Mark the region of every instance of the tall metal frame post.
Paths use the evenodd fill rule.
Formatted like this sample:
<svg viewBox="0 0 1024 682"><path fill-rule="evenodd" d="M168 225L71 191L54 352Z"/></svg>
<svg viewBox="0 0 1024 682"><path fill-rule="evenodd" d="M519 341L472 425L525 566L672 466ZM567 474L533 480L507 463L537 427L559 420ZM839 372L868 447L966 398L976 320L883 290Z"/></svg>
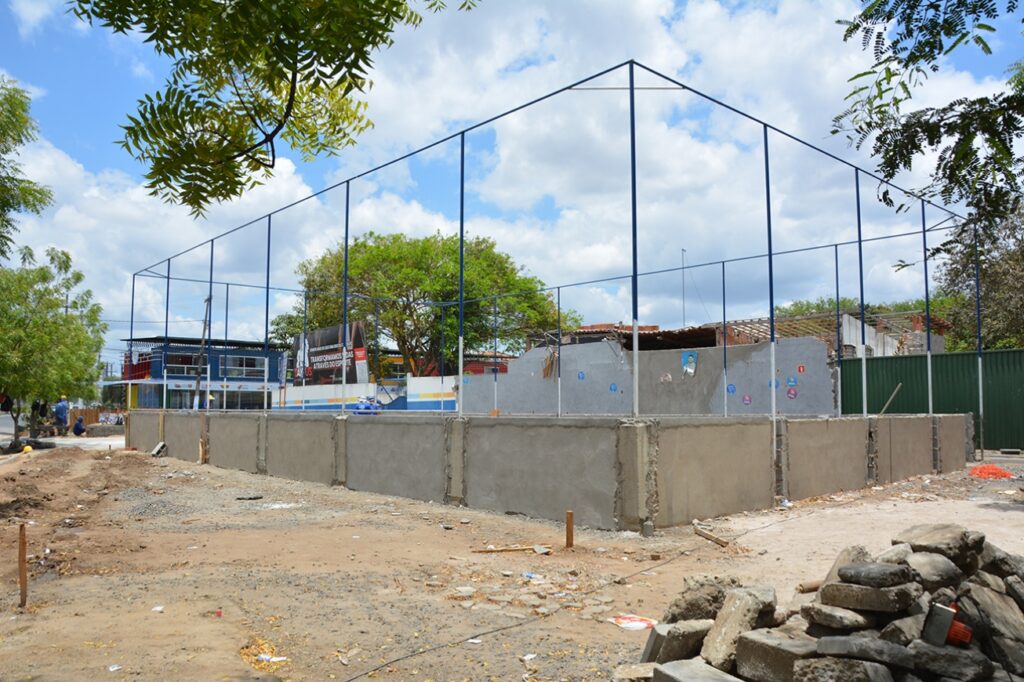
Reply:
<svg viewBox="0 0 1024 682"><path fill-rule="evenodd" d="M632 414L634 418L639 416L639 345L638 302L638 251L637 228L637 181L636 158L635 88L634 62L630 60L628 68L629 78L630 157L631 193L632 270L631 280L633 357L632 398Z"/></svg>
<svg viewBox="0 0 1024 682"><path fill-rule="evenodd" d="M860 317L860 326L861 330L859 354L860 358L862 405L862 415L867 417L868 411L867 360L866 351L866 318L864 284L863 242L862 229L862 220L860 190L860 170L855 167L855 190L857 235Z"/></svg>
<svg viewBox="0 0 1024 682"><path fill-rule="evenodd" d="M265 295L265 326L264 349L264 372L263 395L263 410L266 411L268 407L269 371L270 356L269 349L269 309L270 287L271 250L272 230L272 215L267 215L267 237L266 260L265 283L264 291Z"/></svg>
<svg viewBox="0 0 1024 682"><path fill-rule="evenodd" d="M457 410L459 418L463 417L464 409L463 389L464 385L464 304L465 300L464 283L464 243L465 211L464 191L465 183L465 133L461 133L460 138L460 175L459 198L459 264L458 303L459 307L458 324L458 383L456 387Z"/></svg>
<svg viewBox="0 0 1024 682"><path fill-rule="evenodd" d="M771 198L770 187L770 170L768 129L767 125L763 125L763 136L765 184L768 261L769 300L770 344L770 373L769 390L771 398L772 440L772 451L774 454L775 444L775 426L777 407L776 347L776 340L774 296L773 247Z"/></svg>
<svg viewBox="0 0 1024 682"><path fill-rule="evenodd" d="M562 414L561 376L561 352L562 340L561 317L561 310L560 299L561 287L556 287L557 337L556 345L557 353L556 358L557 374L556 378L557 398L556 416L561 418Z"/></svg>
<svg viewBox="0 0 1024 682"><path fill-rule="evenodd" d="M923 257L923 266L925 290L925 316L926 338L926 359L928 415L934 414L933 388L932 359L932 342L930 308L930 287L928 269L928 247L927 240L926 207L923 198L921 204L921 226Z"/></svg>
<svg viewBox="0 0 1024 682"><path fill-rule="evenodd" d="M206 332L204 341L206 345L207 375L207 385L204 392L205 404L206 404L205 411L208 415L212 386L212 357L211 353L212 345L212 309L213 295L212 297L215 245L215 239L210 239L210 254L208 288L208 301L206 306L206 310L209 314L209 318L204 325Z"/></svg>
<svg viewBox="0 0 1024 682"><path fill-rule="evenodd" d="M303 293L303 322L302 343L299 351L302 356L302 370L301 385L305 390L306 384L306 364L308 360L308 293L304 288ZM301 399L301 411L305 411L306 397L304 390Z"/></svg>
<svg viewBox="0 0 1024 682"><path fill-rule="evenodd" d="M343 301L342 334L342 413L346 413L347 407L348 348L349 338L348 311L348 292L349 242L350 191L350 182L345 182L345 191L344 228L343 251Z"/></svg>
<svg viewBox="0 0 1024 682"><path fill-rule="evenodd" d="M497 303L498 297L495 296L492 303L493 325L493 390L494 394L493 403L493 409L496 416L498 409L498 363L497 359L498 347L497 312Z"/></svg>
<svg viewBox="0 0 1024 682"><path fill-rule="evenodd" d="M128 380L127 385L128 391L126 399L126 410L130 411L133 387L132 377L134 364L133 358L134 325L135 303L135 290L137 273L133 273L131 285L131 297L130 318L129 322L130 326L128 345Z"/></svg>
<svg viewBox="0 0 1024 682"><path fill-rule="evenodd" d="M727 355L728 347L727 324L726 293L726 263L722 260L721 265L722 310L722 340L723 362L723 416L728 418L728 372Z"/></svg>
<svg viewBox="0 0 1024 682"><path fill-rule="evenodd" d="M836 359L837 365L836 374L837 378L836 382L837 400L837 417L842 415L842 344L841 306L840 293L839 267L838 244L833 244L834 256L835 296L836 332Z"/></svg>
<svg viewBox="0 0 1024 682"><path fill-rule="evenodd" d="M227 399L227 378L225 370L228 341L228 324L229 306L230 284L225 282L225 307L224 330L224 350L221 355L222 370L221 372L224 382L222 385L222 410L228 410Z"/></svg>
<svg viewBox="0 0 1024 682"><path fill-rule="evenodd" d="M445 305L442 301L441 306L441 317L439 365L441 383L442 387L444 385L445 369ZM444 400L442 397L442 412L444 409Z"/></svg>
<svg viewBox="0 0 1024 682"><path fill-rule="evenodd" d="M168 380L168 373L167 369L169 354L169 300L171 276L171 260L169 257L166 262L165 303L164 337L162 367L163 378L162 395L162 410L166 411L167 406L168 388L167 384Z"/></svg>
<svg viewBox="0 0 1024 682"><path fill-rule="evenodd" d="M979 413L979 443L981 459L985 458L984 435L984 397L982 327L981 293L980 274L980 243L978 237L977 227L974 226L974 267L975 289L976 333L977 367L978 384L977 382Z"/></svg>

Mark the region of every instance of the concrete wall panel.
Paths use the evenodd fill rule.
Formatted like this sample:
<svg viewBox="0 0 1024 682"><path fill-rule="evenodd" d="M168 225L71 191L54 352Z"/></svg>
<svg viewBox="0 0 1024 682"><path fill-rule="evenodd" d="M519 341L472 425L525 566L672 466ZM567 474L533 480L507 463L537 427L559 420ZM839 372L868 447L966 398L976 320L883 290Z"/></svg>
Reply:
<svg viewBox="0 0 1024 682"><path fill-rule="evenodd" d="M553 520L564 520L565 511L571 509L577 522L583 525L605 529L616 528L615 501L617 487L616 472L618 419L522 419L499 418L495 419L471 419L465 431L466 460L464 474L468 506L504 512L510 511Z"/></svg>
<svg viewBox="0 0 1024 682"><path fill-rule="evenodd" d="M129 430L129 439L125 446L142 451L151 451L159 441L159 420L160 416L158 412L133 411L129 414L130 425Z"/></svg>
<svg viewBox="0 0 1024 682"><path fill-rule="evenodd" d="M199 455L200 422L198 414L190 414L186 412L166 412L164 419L165 440L167 447L166 456L189 461L198 461Z"/></svg>
<svg viewBox="0 0 1024 682"><path fill-rule="evenodd" d="M209 458L210 464L223 468L257 473L258 441L260 434L260 414L241 414L227 413L225 414L211 414L209 424L209 439L210 443Z"/></svg>
<svg viewBox="0 0 1024 682"><path fill-rule="evenodd" d="M296 480L317 482L329 485L335 481L335 467L334 414L293 415L289 414L271 414L267 416L266 453L266 467L269 475Z"/></svg>
<svg viewBox="0 0 1024 682"><path fill-rule="evenodd" d="M789 496L795 500L846 490L864 488L867 482L867 453L868 423L863 417L819 420L798 420L792 419L787 421L788 446L788 470Z"/></svg>
<svg viewBox="0 0 1024 682"><path fill-rule="evenodd" d="M445 426L443 419L433 417L350 416L346 424L347 488L439 502L444 500L447 488Z"/></svg>
<svg viewBox="0 0 1024 682"><path fill-rule="evenodd" d="M747 510L767 508L773 504L774 482L771 421L767 419L738 418L726 420L663 420L658 431L657 481L659 510L657 518L657 526L668 526L688 523L695 518L705 518Z"/></svg>
<svg viewBox="0 0 1024 682"><path fill-rule="evenodd" d="M942 415L937 417L939 421L938 435L939 439L940 461L942 471L947 472L954 471L964 466L967 459L968 447L973 454L973 443L968 446L967 433L967 417L963 415Z"/></svg>
<svg viewBox="0 0 1024 682"><path fill-rule="evenodd" d="M931 473L933 469L932 464L932 424L931 417L925 416L880 417L879 422L888 421L890 426L889 449L891 460L891 481L898 481L913 476Z"/></svg>

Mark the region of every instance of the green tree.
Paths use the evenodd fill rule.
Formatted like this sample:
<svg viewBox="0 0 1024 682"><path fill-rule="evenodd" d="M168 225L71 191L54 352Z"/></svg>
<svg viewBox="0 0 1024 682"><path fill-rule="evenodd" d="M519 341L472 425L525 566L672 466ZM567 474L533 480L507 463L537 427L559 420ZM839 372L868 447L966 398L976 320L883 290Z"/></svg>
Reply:
<svg viewBox="0 0 1024 682"><path fill-rule="evenodd" d="M850 78L854 88L847 98L850 106L835 118L833 134L844 133L857 148L870 142L881 176L890 180L927 154L938 154L928 185L919 191L927 197L938 197L947 204L965 204L968 218L957 237L970 238L975 225L986 235L1020 207L1024 161L1024 147L1018 143L1024 131L1024 61L1008 65L1006 89L983 97L959 97L941 107L912 107L914 90L920 87L931 73L938 72L945 57L959 48L977 49L987 55L992 53L985 36L995 32L992 23L1001 16L1015 18L1019 8L1018 0L862 0L863 10L851 20L838 22L846 27L844 40L860 36L863 48L873 51L873 67ZM891 205L896 204L888 190L882 190L882 198Z"/></svg>
<svg viewBox="0 0 1024 682"><path fill-rule="evenodd" d="M30 98L24 90L0 76L0 258L9 258L13 245L13 233L17 231L15 215L20 212L40 213L53 200L49 189L23 177L16 157L20 148L35 139L37 127L30 115Z"/></svg>
<svg viewBox="0 0 1024 682"><path fill-rule="evenodd" d="M418 376L436 370L441 353L442 311L437 302L446 302L444 317L444 348L446 371L455 370L458 354L458 237L438 234L422 238L370 232L355 239L349 249L349 320L365 320L372 362L375 343L394 343L408 368ZM518 352L525 347L526 336L555 329L557 311L550 293L538 291L544 284L536 278L525 274L509 255L499 252L493 240L477 237L465 241L465 283L464 350L469 353L492 349L496 321L499 350ZM297 271L307 295L307 329L337 325L342 321L343 250L339 247L300 264ZM302 302L291 312L274 319L275 340L287 341L302 332ZM580 323L578 314L563 310L563 327L570 330ZM374 326L379 313L381 340L374 337Z"/></svg>
<svg viewBox="0 0 1024 682"><path fill-rule="evenodd" d="M101 322L101 306L94 301L90 290L80 288L84 275L73 269L70 254L53 248L47 250L48 265L37 265L30 249L22 248L22 267L0 269L0 370L0 394L11 397L15 447L20 445L21 418L32 401L37 398L52 401L61 394L89 399L95 395L95 383L100 375L99 354L107 326Z"/></svg>
<svg viewBox="0 0 1024 682"><path fill-rule="evenodd" d="M212 202L232 199L272 175L280 142L287 143L308 161L320 154L336 155L371 125L361 96L370 86L368 75L374 53L391 45L397 27L418 25L422 18L415 6L438 12L446 6L444 0L292 0L288 2L247 1L239 2L144 0L72 0L75 15L90 23L98 23L118 33L139 34L173 65L162 91L139 100L137 113L129 116L121 145L148 168L145 179L152 194L189 207L194 214L202 214ZM460 9L470 9L476 0L461 0Z"/></svg>
<svg viewBox="0 0 1024 682"><path fill-rule="evenodd" d="M982 306L982 343L984 348L1024 348L1024 288L1020 285L1024 277L1024 214L1020 213L1000 223L993 234L992 245L977 253L979 259ZM953 323L959 350L968 350L976 347L975 249L972 241L954 244L949 250L949 257L939 270L939 279L944 290L955 293L956 300L947 313L949 321Z"/></svg>

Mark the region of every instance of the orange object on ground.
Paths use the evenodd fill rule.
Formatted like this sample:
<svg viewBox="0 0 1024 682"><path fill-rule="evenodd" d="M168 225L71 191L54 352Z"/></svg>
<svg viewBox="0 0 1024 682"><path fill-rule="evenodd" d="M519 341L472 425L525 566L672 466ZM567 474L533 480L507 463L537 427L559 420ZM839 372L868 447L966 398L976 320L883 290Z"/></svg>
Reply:
<svg viewBox="0 0 1024 682"><path fill-rule="evenodd" d="M973 478L992 479L1001 479L1014 478L1014 474L1003 468L993 464L984 464L973 467L968 474Z"/></svg>

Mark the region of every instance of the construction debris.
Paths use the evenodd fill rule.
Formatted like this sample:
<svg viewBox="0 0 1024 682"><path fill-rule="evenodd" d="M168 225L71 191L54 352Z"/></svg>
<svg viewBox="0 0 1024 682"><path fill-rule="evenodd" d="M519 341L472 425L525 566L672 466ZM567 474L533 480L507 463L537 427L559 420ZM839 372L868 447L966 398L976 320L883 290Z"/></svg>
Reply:
<svg viewBox="0 0 1024 682"><path fill-rule="evenodd" d="M773 588L741 585L735 579L712 576L690 576L660 625L652 629L640 661L654 664L653 681L746 680L757 682L822 682L848 680L901 681L946 680L1024 682L1024 557L1010 555L986 541L984 534L951 524L914 525L892 539L893 547L871 558L861 546L843 550L813 598L787 618L783 612L776 616Z"/></svg>

